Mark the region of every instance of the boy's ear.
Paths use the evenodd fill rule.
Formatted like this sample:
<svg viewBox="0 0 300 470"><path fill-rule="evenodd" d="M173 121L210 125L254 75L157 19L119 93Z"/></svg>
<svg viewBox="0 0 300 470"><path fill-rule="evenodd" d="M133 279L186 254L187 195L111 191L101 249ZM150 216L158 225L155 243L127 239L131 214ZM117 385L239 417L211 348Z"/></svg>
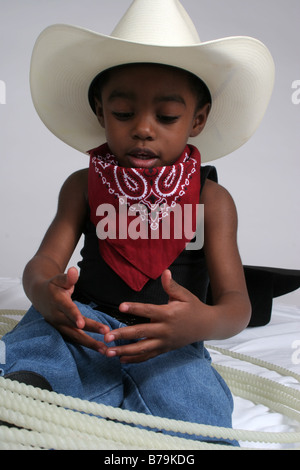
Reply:
<svg viewBox="0 0 300 470"><path fill-rule="evenodd" d="M191 132L190 137L195 137L199 135L205 127L207 120L211 107L210 102L203 106L203 107L196 111L194 119L193 127Z"/></svg>
<svg viewBox="0 0 300 470"><path fill-rule="evenodd" d="M96 98L95 99L95 109L97 118L99 123L100 123L101 127L105 128L105 124L103 111L103 107L101 101Z"/></svg>

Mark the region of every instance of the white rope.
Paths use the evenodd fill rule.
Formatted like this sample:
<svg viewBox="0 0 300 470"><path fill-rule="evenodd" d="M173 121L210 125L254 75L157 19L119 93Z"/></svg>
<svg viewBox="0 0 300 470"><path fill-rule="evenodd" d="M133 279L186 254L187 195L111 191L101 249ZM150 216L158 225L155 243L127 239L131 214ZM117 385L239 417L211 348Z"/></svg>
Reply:
<svg viewBox="0 0 300 470"><path fill-rule="evenodd" d="M93 449L165 449L215 449L239 450L239 448L224 445L207 443L196 440L170 436L157 431L170 431L210 438L278 444L300 444L300 432L279 433L238 430L203 425L161 418L102 405L40 389L0 377L0 420L10 423L25 429L19 429L0 426L0 449L62 449L66 450ZM229 367L213 364L224 378L234 395L243 397L254 402L263 404L271 410L281 413L300 423L300 391L265 378ZM298 376L284 369L253 358L209 345L210 348L238 359L260 365L283 375ZM21 311L14 311L13 315L21 314ZM0 314L0 322L5 318ZM5 311L5 315L11 314L11 312ZM7 328L13 323L7 322Z"/></svg>
<svg viewBox="0 0 300 470"><path fill-rule="evenodd" d="M66 435L65 428L69 436L69 430L76 432L85 433L91 437L99 438L103 437L115 443L115 448L125 448L129 446L137 448L174 449L194 449L209 448L209 444L168 436L151 431L136 428L123 424L124 421L137 425L145 426L154 428L192 432L203 431L203 426L193 424L191 428L189 423L184 423L184 430L180 422L140 414L105 406L42 390L0 377L0 395L1 399L0 414L0 419L36 430L46 430L52 433ZM73 410L62 408L61 406L71 407ZM120 421L119 422L107 421L107 419Z"/></svg>
<svg viewBox="0 0 300 470"><path fill-rule="evenodd" d="M205 346L209 349L219 352L224 355L226 355L244 362L250 363L258 366L278 373L279 375L293 377L300 383L300 375L290 370L286 369L282 367L254 357L240 353L239 353L223 348L209 344Z"/></svg>
<svg viewBox="0 0 300 470"><path fill-rule="evenodd" d="M294 389L262 377L242 371L227 367L214 364L214 367L218 370L230 387L234 395L242 397L252 401L258 404L263 404L272 410L285 415L294 420L300 421L300 391Z"/></svg>
<svg viewBox="0 0 300 470"><path fill-rule="evenodd" d="M80 439L79 448L99 448L105 449L116 448L116 442L118 448L125 449L136 448L142 448L147 445L147 439L155 448L162 449L166 449L185 448L186 444L185 440L178 438L172 438L152 432L134 428L120 423L107 421L98 417L80 413L73 410L60 408L52 404L31 398L31 389L27 395L19 395L15 392L4 390L1 394L1 401L3 405L0 408L0 415L1 419L38 431L42 431L61 439L66 439L66 436L73 438L73 445L76 449L76 435L80 434ZM77 399L70 400L70 397L66 397L62 395L54 398L59 398L69 406L71 401L72 406L81 401ZM52 447L61 448L60 443L51 442ZM42 393L44 401L47 394L51 398L52 392ZM196 443L191 447L196 448L202 448ZM9 388L14 388L14 383L11 381ZM106 443L101 447L102 437ZM62 447L65 448L68 443L63 442ZM84 404L79 408L85 408ZM22 389L26 391L26 386ZM84 444L81 442L84 438Z"/></svg>

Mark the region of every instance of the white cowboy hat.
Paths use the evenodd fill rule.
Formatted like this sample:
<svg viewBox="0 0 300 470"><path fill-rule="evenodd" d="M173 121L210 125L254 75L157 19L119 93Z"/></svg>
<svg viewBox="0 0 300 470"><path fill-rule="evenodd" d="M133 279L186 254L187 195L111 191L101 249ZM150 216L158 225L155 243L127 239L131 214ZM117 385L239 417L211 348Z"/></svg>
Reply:
<svg viewBox="0 0 300 470"><path fill-rule="evenodd" d="M274 63L268 48L258 40L248 37L232 37L201 43L195 27L187 13L178 0L134 0L110 36L105 35L71 25L54 25L45 29L38 38L33 51L31 65L30 80L33 103L44 124L60 139L74 148L85 153L105 142L105 135L96 118L89 104L88 93L90 85L95 76L108 68L127 63L158 63L182 68L201 78L206 84L212 96L212 108L205 128L199 136L190 140L198 147L202 156L202 161L210 161L231 153L245 143L253 134L262 120L272 93L274 81Z"/></svg>

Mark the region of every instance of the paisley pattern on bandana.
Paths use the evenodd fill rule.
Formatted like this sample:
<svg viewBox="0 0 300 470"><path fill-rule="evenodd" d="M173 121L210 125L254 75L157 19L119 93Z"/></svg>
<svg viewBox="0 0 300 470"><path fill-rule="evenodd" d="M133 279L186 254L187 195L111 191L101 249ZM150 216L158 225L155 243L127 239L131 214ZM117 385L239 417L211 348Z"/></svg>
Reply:
<svg viewBox="0 0 300 470"><path fill-rule="evenodd" d="M142 221L147 221L150 234L159 230L162 222L177 205L191 204L195 206L199 203L200 193L200 154L194 146L187 146L177 162L170 166L156 167L149 169L120 167L115 156L110 152L109 145L105 144L90 151L89 186L89 201L91 212L91 219L96 227L98 223L97 210L101 204L108 204L114 206L117 215L124 206L130 215L138 212ZM116 237L99 239L100 253L108 264L135 290L140 290L149 278L156 279L176 258L190 240L183 237L179 240L172 237L168 240L161 239L159 235L145 239L134 239L118 237L120 230L125 231L116 220Z"/></svg>

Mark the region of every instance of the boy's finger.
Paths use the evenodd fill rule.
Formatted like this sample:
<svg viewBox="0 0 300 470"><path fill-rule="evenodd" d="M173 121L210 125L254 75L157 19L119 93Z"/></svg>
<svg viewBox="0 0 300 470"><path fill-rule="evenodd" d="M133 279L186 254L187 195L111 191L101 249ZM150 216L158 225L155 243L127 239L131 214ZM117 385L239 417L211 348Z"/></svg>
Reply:
<svg viewBox="0 0 300 470"><path fill-rule="evenodd" d="M64 288L65 289L69 289L73 287L76 283L78 279L78 272L76 268L72 267L65 273L59 274L54 277L51 282L58 287Z"/></svg>
<svg viewBox="0 0 300 470"><path fill-rule="evenodd" d="M86 323L84 318L77 306L72 300L70 297L62 300L64 300L65 301L61 301L59 308L60 312L63 313L72 324L73 325L80 329L84 328Z"/></svg>
<svg viewBox="0 0 300 470"><path fill-rule="evenodd" d="M179 284L173 279L170 270L166 270L162 273L161 280L164 291L168 294L170 300L187 301L188 297L189 297L190 293L189 291Z"/></svg>
<svg viewBox="0 0 300 470"><path fill-rule="evenodd" d="M90 332L99 333L103 335L104 335L110 332L110 328L109 326L96 321L85 317L84 316L85 322L84 330Z"/></svg>
<svg viewBox="0 0 300 470"><path fill-rule="evenodd" d="M107 343L118 340L127 340L125 341L139 340L147 338L154 338L159 336L160 330L159 326L154 323L142 323L144 324L139 324L125 327L121 327L121 328L109 331L104 337L104 341Z"/></svg>
<svg viewBox="0 0 300 470"><path fill-rule="evenodd" d="M153 357L162 352L159 347L159 343L154 339L146 339L141 341L127 345L115 347L107 348L106 353L107 357L120 357L121 362L141 362L151 357Z"/></svg>
<svg viewBox="0 0 300 470"><path fill-rule="evenodd" d="M152 318L155 313L157 313L159 309L160 311L161 306L156 305L152 304L129 302L124 302L120 304L119 308L120 312L148 318Z"/></svg>
<svg viewBox="0 0 300 470"><path fill-rule="evenodd" d="M65 326L61 326L59 329L62 335L66 336L71 339L75 342L90 349L92 349L102 354L106 354L107 347L104 343L93 338L85 333L80 329L72 328Z"/></svg>
<svg viewBox="0 0 300 470"><path fill-rule="evenodd" d="M77 283L79 276L79 274L77 268L73 267L70 267L67 272L67 277L68 283L69 281L71 285L75 285Z"/></svg>

